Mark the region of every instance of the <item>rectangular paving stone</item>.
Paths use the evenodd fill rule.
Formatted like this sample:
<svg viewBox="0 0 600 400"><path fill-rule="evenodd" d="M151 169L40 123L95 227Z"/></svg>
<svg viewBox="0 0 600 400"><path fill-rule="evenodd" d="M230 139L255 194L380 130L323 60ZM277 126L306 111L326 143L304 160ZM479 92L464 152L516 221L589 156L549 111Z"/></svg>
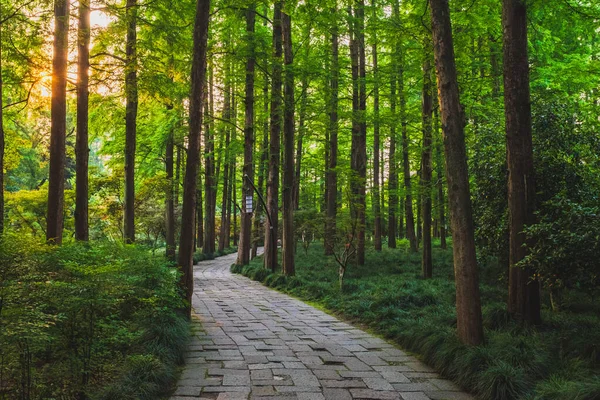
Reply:
<svg viewBox="0 0 600 400"><path fill-rule="evenodd" d="M408 393L401 393L400 395L402 400L430 400L432 399L425 394L426 393L420 392L410 392Z"/></svg>
<svg viewBox="0 0 600 400"><path fill-rule="evenodd" d="M400 394L396 392L392 391L378 391L370 389L350 389L351 395L356 399L363 399L386 400L396 400L400 398Z"/></svg>
<svg viewBox="0 0 600 400"><path fill-rule="evenodd" d="M396 389L386 380L382 378L363 378L364 383L366 384L368 388L375 390L383 390L392 391Z"/></svg>

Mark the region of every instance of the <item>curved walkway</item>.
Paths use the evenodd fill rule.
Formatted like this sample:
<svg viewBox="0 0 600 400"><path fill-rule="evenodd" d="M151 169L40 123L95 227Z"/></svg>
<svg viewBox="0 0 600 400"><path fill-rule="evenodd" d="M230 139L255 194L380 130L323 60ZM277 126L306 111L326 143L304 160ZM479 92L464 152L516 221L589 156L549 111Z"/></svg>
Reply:
<svg viewBox="0 0 600 400"><path fill-rule="evenodd" d="M443 379L420 361L386 342L289 296L282 294L244 277L230 273L229 268L236 258L234 254L201 263L195 267L194 322L194 334L186 358L186 366L172 400L210 399L303 400L348 400L357 399L410 400L473 399L470 395L463 393L451 382Z"/></svg>

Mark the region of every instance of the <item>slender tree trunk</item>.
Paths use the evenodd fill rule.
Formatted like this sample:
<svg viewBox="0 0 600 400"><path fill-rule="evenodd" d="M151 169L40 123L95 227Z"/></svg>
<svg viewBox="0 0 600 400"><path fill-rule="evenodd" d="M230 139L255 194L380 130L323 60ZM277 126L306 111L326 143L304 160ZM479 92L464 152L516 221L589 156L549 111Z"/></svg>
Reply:
<svg viewBox="0 0 600 400"><path fill-rule="evenodd" d="M398 229L397 209L398 205L398 182L397 163L396 146L397 142L396 133L396 122L392 121L390 125L389 164L388 191L389 191L388 218L388 248L397 248L397 243L396 241ZM392 69L390 84L390 107L391 115L395 117L396 113L397 97L396 93L397 75L397 70L392 64ZM399 60L400 46L396 43L392 60L393 64ZM394 2L394 18L399 18L399 14L397 2Z"/></svg>
<svg viewBox="0 0 600 400"><path fill-rule="evenodd" d="M483 330L475 244L464 133L464 121L460 104L448 0L429 0L432 20L432 30L439 97L444 138L446 161L446 169L450 206L456 290L457 328L459 338L464 343L470 345L480 345L483 341Z"/></svg>
<svg viewBox="0 0 600 400"><path fill-rule="evenodd" d="M175 222L173 179L174 163L174 131L172 128L168 134L166 145L165 165L167 182L166 201L166 214L165 218L166 234L166 258L174 262L176 259ZM170 105L167 108L167 112L171 112L174 106Z"/></svg>
<svg viewBox="0 0 600 400"><path fill-rule="evenodd" d="M203 93L205 84L207 43L210 9L210 0L197 0L193 39L194 43L191 76L190 117L188 143L188 150L184 183L182 218L178 262L182 270L181 285L186 294L187 310L191 314L193 287L194 289L193 270L194 215L196 205L196 190L198 171L200 160L200 136L202 127Z"/></svg>
<svg viewBox="0 0 600 400"><path fill-rule="evenodd" d="M182 151L181 145L175 144L176 152L175 169L176 167L175 176L174 191L175 207L179 207L179 193L181 178Z"/></svg>
<svg viewBox="0 0 600 400"><path fill-rule="evenodd" d="M214 133L213 124L209 123L205 125L204 138L204 155L205 167L204 171L205 177L204 181L205 203L205 209L203 247L203 253L208 255L215 253L215 229L216 209L217 185L215 175L215 164ZM213 72L211 67L209 78L209 88L208 86L211 115L214 111L213 86ZM205 115L205 119L213 116Z"/></svg>
<svg viewBox="0 0 600 400"><path fill-rule="evenodd" d="M246 63L245 106L244 145L244 160L242 182L242 206L239 242L237 261L238 265L249 265L250 257L251 238L252 224L252 210L248 210L246 206L246 198L254 199L252 184L254 177L253 159L254 147L254 91L255 69L254 41L255 21L256 11L253 3L246 12L246 24L247 42L249 47L248 56Z"/></svg>
<svg viewBox="0 0 600 400"><path fill-rule="evenodd" d="M380 251L382 248L382 226L381 215L379 171L380 173L380 120L379 99L378 54L378 42L375 30L373 36L372 52L373 62L373 76L374 82L373 95L374 119L373 123L374 147L373 153L374 157L373 162L373 202L374 224L374 249ZM373 19L376 20L376 16L377 4L376 0L372 0Z"/></svg>
<svg viewBox="0 0 600 400"><path fill-rule="evenodd" d="M5 139L3 119L3 90L2 67L2 24L0 24L0 237L4 232L5 205L4 196L4 166L5 144ZM1 14L0 18L2 18Z"/></svg>
<svg viewBox="0 0 600 400"><path fill-rule="evenodd" d="M271 217L271 224L267 221L265 227L265 247L264 254L265 268L275 272L277 267L278 206L279 174L280 153L281 109L281 95L282 73L281 61L282 55L282 38L281 15L282 1L276 1L274 6L273 29L273 53L274 57L273 64L271 96L271 118L269 160L269 171L267 187L267 200L268 212Z"/></svg>
<svg viewBox="0 0 600 400"><path fill-rule="evenodd" d="M366 182L367 154L366 149L367 145L366 102L367 97L366 88L366 65L365 42L365 17L364 13L365 5L364 0L358 0L357 4L356 13L358 28L359 77L359 105L360 131L358 151L356 159L356 169L360 178L359 195L358 222L359 224L357 250L356 256L358 265L364 265L365 261L365 240L366 218Z"/></svg>
<svg viewBox="0 0 600 400"><path fill-rule="evenodd" d="M221 213L221 220L220 227L219 244L218 248L219 252L223 252L226 247L228 247L229 224L229 211L231 206L229 184L229 179L230 175L229 171L230 165L230 156L229 151L231 131L230 125L226 125L225 128L225 137L224 152L222 156L221 156L223 168L222 190ZM223 118L227 124L230 122L231 112L231 97L230 76L229 78L230 69L227 65L226 70L224 95Z"/></svg>
<svg viewBox="0 0 600 400"><path fill-rule="evenodd" d="M285 70L284 101L285 105L284 110L283 132L284 138L284 158L282 198L283 198L283 236L282 245L283 273L287 276L295 276L294 251L295 242L294 237L294 200L293 196L294 184L294 82L291 19L289 15L282 13L282 30Z"/></svg>
<svg viewBox="0 0 600 400"><path fill-rule="evenodd" d="M49 243L58 245L62 244L64 209L64 194L66 154L66 96L68 49L69 7L69 0L55 0L54 5L55 23L54 34L51 115L50 153L47 222L46 238Z"/></svg>
<svg viewBox="0 0 600 400"><path fill-rule="evenodd" d="M400 65L400 69L398 79L398 87L400 102L400 112L402 135L402 158L404 182L405 194L404 198L406 227L406 237L409 239L411 252L416 252L418 248L413 209L412 184L410 170L409 145L409 141L407 127L406 102L404 91L404 80L403 61L401 58Z"/></svg>
<svg viewBox="0 0 600 400"><path fill-rule="evenodd" d="M232 206L233 222L233 246L239 246L238 236L237 213L239 206L237 202L237 180L236 165L234 160L231 170L231 179L230 179L232 187L231 191L232 195L232 202L233 208Z"/></svg>
<svg viewBox="0 0 600 400"><path fill-rule="evenodd" d="M334 251L334 247L336 232L337 200L338 193L337 182L337 172L338 134L338 113L339 59L339 45L337 21L334 21L331 32L331 76L330 85L331 95L329 107L329 141L328 148L329 156L326 176L327 184L325 240L324 245L326 255L332 255ZM332 15L337 15L337 10L335 6L332 10Z"/></svg>
<svg viewBox="0 0 600 400"><path fill-rule="evenodd" d="M437 181L438 201L439 223L440 246L442 250L447 250L447 245L446 238L447 234L446 229L446 223L445 208L446 202L444 194L444 189L443 185L444 179L443 150L442 149L443 139L439 133L439 120L437 108L434 108L434 126L436 141L436 171Z"/></svg>
<svg viewBox="0 0 600 400"><path fill-rule="evenodd" d="M432 121L433 103L431 73L429 46L426 43L425 58L423 64L423 88L422 103L423 125L423 145L421 165L421 182L422 216L423 225L422 234L423 241L422 272L425 279L432 278L433 271L432 260L431 235L431 224L432 206L431 189L432 167L431 157L432 149Z"/></svg>
<svg viewBox="0 0 600 400"><path fill-rule="evenodd" d="M532 271L517 267L518 263L527 255L525 227L535 222L535 178L534 173L529 79L529 65L527 49L527 16L526 3L521 0L503 0L504 56L504 94L507 147L508 185L509 229L510 233L509 246L509 292L508 311L515 317L526 322L536 324L541 323L540 306L540 292L539 281L532 279Z"/></svg>
<svg viewBox="0 0 600 400"><path fill-rule="evenodd" d="M75 220L75 238L81 241L85 241L89 240L88 210L88 201L89 197L88 188L88 166L89 154L88 139L89 91L89 56L90 34L90 0L80 0L79 7L78 39L77 43L78 49L78 73L77 96L77 122L76 145L76 189Z"/></svg>
<svg viewBox="0 0 600 400"><path fill-rule="evenodd" d="M269 109L269 81L266 73L264 77L263 98L263 113L264 117L263 126L263 138L261 152L260 165L258 169L259 173L258 182L258 190L264 198L266 198L265 185L265 178L267 174L269 143L269 121L268 117ZM252 254L253 258L257 256L258 246L258 242L262 236L264 241L264 230L261 230L260 219L265 211L262 203L259 207L257 203L257 211L255 215L255 230L257 237L253 243ZM264 65L267 65L266 59L264 63Z"/></svg>
<svg viewBox="0 0 600 400"><path fill-rule="evenodd" d="M124 240L128 243L133 243L135 240L135 162L138 100L137 75L137 0L127 0L126 9L127 28L126 49L125 81L126 103L126 128L125 151L125 197L124 220Z"/></svg>

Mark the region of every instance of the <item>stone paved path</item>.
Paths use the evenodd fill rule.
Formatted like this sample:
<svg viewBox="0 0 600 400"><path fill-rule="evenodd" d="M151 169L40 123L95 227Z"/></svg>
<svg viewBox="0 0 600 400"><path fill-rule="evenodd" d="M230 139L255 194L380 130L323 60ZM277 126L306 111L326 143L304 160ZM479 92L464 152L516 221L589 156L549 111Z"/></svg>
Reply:
<svg viewBox="0 0 600 400"><path fill-rule="evenodd" d="M348 400L357 399L410 400L473 399L449 381L445 380L421 362L390 344L291 297L272 290L244 277L231 274L229 268L236 256L230 255L201 263L194 269L196 289L192 303L195 311L194 335L188 351L186 365L172 400L210 399L223 400L253 399L258 400Z"/></svg>

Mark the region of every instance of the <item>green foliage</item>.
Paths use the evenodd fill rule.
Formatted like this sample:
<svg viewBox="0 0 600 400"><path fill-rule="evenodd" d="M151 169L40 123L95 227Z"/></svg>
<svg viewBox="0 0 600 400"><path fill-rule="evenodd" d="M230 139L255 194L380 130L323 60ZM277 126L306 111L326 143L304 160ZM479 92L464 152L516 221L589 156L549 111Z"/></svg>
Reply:
<svg viewBox="0 0 600 400"><path fill-rule="evenodd" d="M531 268L536 272L536 276L546 288L550 289L556 301L562 290L566 288L579 290L592 295L596 295L600 287L600 265L598 261L600 257L600 206L585 206L574 202L564 197L557 197L544 204L544 214L540 216L539 222L527 229L527 234L531 244L529 255L523 260L522 265Z"/></svg>
<svg viewBox="0 0 600 400"><path fill-rule="evenodd" d="M178 275L174 269L142 248L101 242L93 244L70 244L59 248L39 244L34 241L6 235L0 242L0 368L3 378L0 394L10 397L39 398L71 397L84 395L94 398L153 398L168 391L175 378L177 365L181 362L189 331L187 321L176 311L183 306L177 287Z"/></svg>
<svg viewBox="0 0 600 400"><path fill-rule="evenodd" d="M498 280L498 264L483 265L481 290L487 342L483 346L471 347L461 344L456 336L455 289L453 282L452 251L439 249L439 242L433 241L434 279L426 280L420 279L420 255L410 254L408 242L404 239L396 250L384 248L380 253L369 249L364 267L350 265L344 290L340 291L337 282L337 265L332 257L323 257L323 247L318 241L306 252L297 253L295 278L288 278L265 271L259 258L244 268L232 267L233 271L303 299L315 302L331 311L372 328L386 337L419 354L427 363L464 388L473 392L482 400L553 399L598 399L598 375L600 365L600 314L592 301L581 292L570 290L565 291L565 300L571 307L560 312L543 311L544 324L538 328L525 328L514 322L507 313L505 300L506 292L504 283Z"/></svg>

